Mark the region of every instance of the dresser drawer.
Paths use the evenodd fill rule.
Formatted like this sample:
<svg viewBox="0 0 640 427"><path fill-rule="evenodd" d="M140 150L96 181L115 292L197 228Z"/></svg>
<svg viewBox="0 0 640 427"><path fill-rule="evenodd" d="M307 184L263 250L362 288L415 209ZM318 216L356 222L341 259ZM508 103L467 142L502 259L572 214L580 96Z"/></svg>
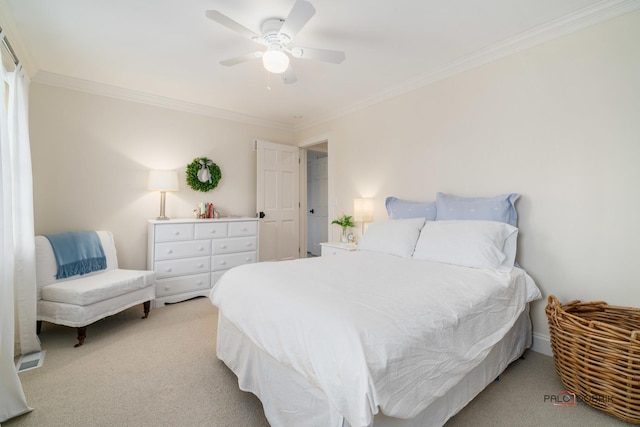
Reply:
<svg viewBox="0 0 640 427"><path fill-rule="evenodd" d="M210 288L210 277L209 273L195 275L171 278L157 280L156 285L156 296L160 297L165 296L194 291L208 289Z"/></svg>
<svg viewBox="0 0 640 427"><path fill-rule="evenodd" d="M161 260L194 257L210 255L211 253L211 245L209 240L198 240L194 241L189 241L171 242L157 243L155 246L155 260Z"/></svg>
<svg viewBox="0 0 640 427"><path fill-rule="evenodd" d="M229 222L229 237L249 236L253 236L257 235L257 221L237 221L235 222Z"/></svg>
<svg viewBox="0 0 640 427"><path fill-rule="evenodd" d="M223 238L227 237L228 233L227 223L208 222L204 223L195 224L195 239L202 239Z"/></svg>
<svg viewBox="0 0 640 427"><path fill-rule="evenodd" d="M167 224L165 225L156 225L155 230L155 242L176 241L193 240L194 233L194 229L193 224Z"/></svg>
<svg viewBox="0 0 640 427"><path fill-rule="evenodd" d="M159 261L155 262L154 269L158 278L186 275L201 273L210 271L210 261L211 257L199 257L195 258L181 259L173 260Z"/></svg>
<svg viewBox="0 0 640 427"><path fill-rule="evenodd" d="M214 288L218 281L224 274L228 270L219 270L221 271L217 271L211 272L211 287Z"/></svg>
<svg viewBox="0 0 640 427"><path fill-rule="evenodd" d="M256 262L256 254L255 250L250 252L246 252L229 254L219 255L214 255L211 257L212 261L212 271L226 270L236 266Z"/></svg>
<svg viewBox="0 0 640 427"><path fill-rule="evenodd" d="M256 251L257 239L254 235L250 237L242 237L222 239L212 241L213 248L212 249L212 254L215 255L219 254L241 252L252 251Z"/></svg>

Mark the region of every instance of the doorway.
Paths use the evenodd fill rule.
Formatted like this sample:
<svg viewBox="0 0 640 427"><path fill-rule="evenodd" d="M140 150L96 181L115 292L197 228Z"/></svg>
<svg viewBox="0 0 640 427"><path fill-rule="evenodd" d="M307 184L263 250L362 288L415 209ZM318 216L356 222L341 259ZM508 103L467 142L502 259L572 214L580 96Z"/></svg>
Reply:
<svg viewBox="0 0 640 427"><path fill-rule="evenodd" d="M307 195L306 211L307 227L306 234L307 246L307 257L320 256L321 252L320 243L328 242L328 231L329 227L328 218L329 205L328 200L328 151L327 143L326 142L307 148L306 153L307 164L306 169L307 183L306 187Z"/></svg>

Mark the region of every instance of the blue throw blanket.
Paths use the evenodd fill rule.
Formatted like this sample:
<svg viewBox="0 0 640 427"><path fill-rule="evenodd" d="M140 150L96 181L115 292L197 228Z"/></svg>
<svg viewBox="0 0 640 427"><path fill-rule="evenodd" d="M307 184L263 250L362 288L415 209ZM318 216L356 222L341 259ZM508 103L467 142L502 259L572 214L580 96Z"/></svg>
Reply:
<svg viewBox="0 0 640 427"><path fill-rule="evenodd" d="M77 231L45 235L51 244L57 263L57 272L56 279L60 279L76 275L83 275L98 270L106 269L106 258L99 237L95 231Z"/></svg>

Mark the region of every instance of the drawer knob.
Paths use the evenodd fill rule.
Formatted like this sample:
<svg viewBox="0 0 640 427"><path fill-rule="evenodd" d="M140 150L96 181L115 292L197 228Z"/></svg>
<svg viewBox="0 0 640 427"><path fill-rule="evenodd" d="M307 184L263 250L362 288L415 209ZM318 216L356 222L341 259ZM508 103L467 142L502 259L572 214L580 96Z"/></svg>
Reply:
<svg viewBox="0 0 640 427"><path fill-rule="evenodd" d="M198 247L200 248L197 250L202 251L205 249L203 247Z"/></svg>
<svg viewBox="0 0 640 427"><path fill-rule="evenodd" d="M253 243L250 242L246 243L247 248L248 247L251 247L253 245L251 244Z"/></svg>
<svg viewBox="0 0 640 427"><path fill-rule="evenodd" d="M212 234L215 234L217 232L215 231L217 230L214 229L210 230L211 235Z"/></svg>
<svg viewBox="0 0 640 427"><path fill-rule="evenodd" d="M168 254L172 254L174 252L170 249L168 250L167 251Z"/></svg>
<svg viewBox="0 0 640 427"><path fill-rule="evenodd" d="M205 266L203 264L199 264L198 267L198 268L202 268Z"/></svg>
<svg viewBox="0 0 640 427"><path fill-rule="evenodd" d="M181 233L179 231L175 231L174 234L175 235L177 236Z"/></svg>
<svg viewBox="0 0 640 427"><path fill-rule="evenodd" d="M227 246L223 244L222 246L221 244L221 248L223 249L226 249L227 247Z"/></svg>
<svg viewBox="0 0 640 427"><path fill-rule="evenodd" d="M222 265L226 265L227 264L226 261L222 261L221 264Z"/></svg>
<svg viewBox="0 0 640 427"><path fill-rule="evenodd" d="M246 262L250 262L251 260L251 258L246 258L245 260Z"/></svg>
<svg viewBox="0 0 640 427"><path fill-rule="evenodd" d="M172 267L171 269L170 267L166 269L166 272L171 272L172 271Z"/></svg>
<svg viewBox="0 0 640 427"><path fill-rule="evenodd" d="M166 286L164 287L165 291L167 291L171 288L168 286Z"/></svg>

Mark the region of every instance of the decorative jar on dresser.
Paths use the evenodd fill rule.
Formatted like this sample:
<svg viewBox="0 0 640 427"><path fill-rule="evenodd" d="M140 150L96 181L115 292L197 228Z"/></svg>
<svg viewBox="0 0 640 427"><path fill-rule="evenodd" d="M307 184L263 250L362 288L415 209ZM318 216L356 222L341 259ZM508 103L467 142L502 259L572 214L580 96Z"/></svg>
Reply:
<svg viewBox="0 0 640 427"><path fill-rule="evenodd" d="M228 269L239 265L257 262L258 234L258 218L241 217L237 218L148 220L148 237L147 268L157 273L155 307L161 307L168 303L180 302L198 296L208 296L211 288Z"/></svg>

